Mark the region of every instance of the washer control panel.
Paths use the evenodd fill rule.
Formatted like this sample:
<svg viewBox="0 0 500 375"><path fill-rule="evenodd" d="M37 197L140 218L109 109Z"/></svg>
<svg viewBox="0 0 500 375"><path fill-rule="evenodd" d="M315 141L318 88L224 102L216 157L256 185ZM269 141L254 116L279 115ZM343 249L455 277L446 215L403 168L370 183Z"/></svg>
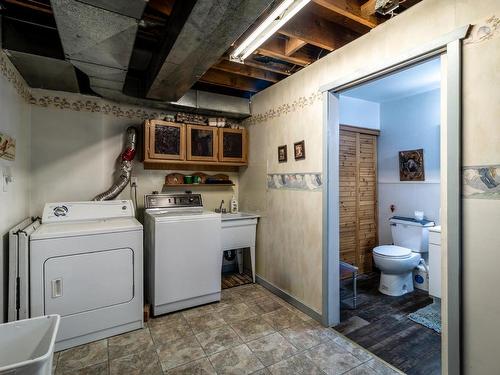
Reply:
<svg viewBox="0 0 500 375"><path fill-rule="evenodd" d="M184 194L151 194L145 195L145 208L178 208L193 207L191 208L203 207L201 194L182 193Z"/></svg>

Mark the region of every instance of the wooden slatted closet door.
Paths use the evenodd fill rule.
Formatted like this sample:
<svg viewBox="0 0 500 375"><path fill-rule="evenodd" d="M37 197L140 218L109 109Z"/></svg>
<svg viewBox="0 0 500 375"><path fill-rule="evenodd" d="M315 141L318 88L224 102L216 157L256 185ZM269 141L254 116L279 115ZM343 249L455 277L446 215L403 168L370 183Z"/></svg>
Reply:
<svg viewBox="0 0 500 375"><path fill-rule="evenodd" d="M340 260L359 266L359 273L366 273L372 271L372 249L378 244L377 225L378 214L377 209L377 131L359 129L341 125L339 147L340 185Z"/></svg>

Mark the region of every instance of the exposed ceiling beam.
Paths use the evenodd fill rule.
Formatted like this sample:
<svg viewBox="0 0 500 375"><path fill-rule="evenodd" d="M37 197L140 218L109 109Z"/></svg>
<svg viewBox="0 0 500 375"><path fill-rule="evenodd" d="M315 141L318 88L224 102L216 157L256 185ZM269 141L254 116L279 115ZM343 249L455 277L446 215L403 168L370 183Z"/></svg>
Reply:
<svg viewBox="0 0 500 375"><path fill-rule="evenodd" d="M370 31L372 29L365 25L359 23L351 19L340 14L336 13L313 2L311 2L306 9L315 15L335 24L342 26L358 34L358 35L362 35Z"/></svg>
<svg viewBox="0 0 500 375"><path fill-rule="evenodd" d="M252 57L247 57L249 58L245 59L244 64L248 66L254 67L268 71L277 73L282 74L288 76L292 74L289 69L286 65L275 62L271 62L265 63L254 60Z"/></svg>
<svg viewBox="0 0 500 375"><path fill-rule="evenodd" d="M9 0L8 0L5 0L5 4L6 3L17 5L22 7L31 9L45 13L49 14L53 14L50 6L46 4L40 2L34 1Z"/></svg>
<svg viewBox="0 0 500 375"><path fill-rule="evenodd" d="M244 91L255 93L270 85L269 83L265 85L259 84L259 81L254 79L220 71L214 69L210 69L201 77L199 81L205 83L232 88Z"/></svg>
<svg viewBox="0 0 500 375"><path fill-rule="evenodd" d="M368 27L372 28L376 27L379 23L376 17L370 16L364 17L361 13L361 8L356 0L312 0L317 4L322 6L328 9L333 12L340 14L353 20Z"/></svg>
<svg viewBox="0 0 500 375"><path fill-rule="evenodd" d="M309 56L304 53L297 51L294 55L290 56L286 56L286 40L277 38L274 38L267 41L267 42L257 49L256 53L266 56L272 57L283 61L302 66L306 66L315 61Z"/></svg>
<svg viewBox="0 0 500 375"><path fill-rule="evenodd" d="M175 1L176 0L149 0L148 5L150 8L155 10L165 15L169 16L172 12Z"/></svg>
<svg viewBox="0 0 500 375"><path fill-rule="evenodd" d="M279 81L285 77L285 76L274 73L269 71L246 65L225 60L221 60L218 64L213 66L212 69L223 71L240 75L251 78L259 79L275 83Z"/></svg>
<svg viewBox="0 0 500 375"><path fill-rule="evenodd" d="M218 62L221 57L238 37L253 24L262 12L271 4L273 0L233 0L229 1L211 0L196 1L192 0L175 1L171 17L172 21L164 32L165 37L158 51L153 57L152 62L146 74L145 93L147 98L169 101L176 101L212 66ZM182 12L183 20L177 18L178 9L187 8Z"/></svg>
<svg viewBox="0 0 500 375"><path fill-rule="evenodd" d="M288 40L286 41L285 52L285 53L288 57L297 51L302 47L308 43L303 40L292 36L289 36Z"/></svg>
<svg viewBox="0 0 500 375"><path fill-rule="evenodd" d="M349 42L355 39L357 35L351 33L340 26L336 25L309 12L303 12L300 16L284 25L279 31L279 33L293 38L297 38L308 43L327 50L332 51L339 48Z"/></svg>
<svg viewBox="0 0 500 375"><path fill-rule="evenodd" d="M368 17L374 15L376 12L375 5L376 7L376 1L378 0L368 0L370 1L366 1L362 6L361 4L361 15L364 17Z"/></svg>

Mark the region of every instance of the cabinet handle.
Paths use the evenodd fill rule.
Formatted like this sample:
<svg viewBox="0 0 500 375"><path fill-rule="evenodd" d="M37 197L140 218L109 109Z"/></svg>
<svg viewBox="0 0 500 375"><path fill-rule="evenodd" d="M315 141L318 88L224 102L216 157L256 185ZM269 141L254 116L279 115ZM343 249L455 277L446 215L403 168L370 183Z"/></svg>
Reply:
<svg viewBox="0 0 500 375"><path fill-rule="evenodd" d="M62 278L58 278L51 281L52 291L52 298L57 298L62 296L63 295L63 291Z"/></svg>

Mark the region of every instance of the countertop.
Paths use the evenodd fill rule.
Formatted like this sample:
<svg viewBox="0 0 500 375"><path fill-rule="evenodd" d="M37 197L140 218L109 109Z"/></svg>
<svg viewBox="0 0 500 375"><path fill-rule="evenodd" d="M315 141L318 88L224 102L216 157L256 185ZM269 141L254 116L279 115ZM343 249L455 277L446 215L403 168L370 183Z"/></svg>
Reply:
<svg viewBox="0 0 500 375"><path fill-rule="evenodd" d="M259 218L260 216L259 214L246 212L240 212L236 213L229 213L221 214L221 221L237 220L250 219Z"/></svg>

